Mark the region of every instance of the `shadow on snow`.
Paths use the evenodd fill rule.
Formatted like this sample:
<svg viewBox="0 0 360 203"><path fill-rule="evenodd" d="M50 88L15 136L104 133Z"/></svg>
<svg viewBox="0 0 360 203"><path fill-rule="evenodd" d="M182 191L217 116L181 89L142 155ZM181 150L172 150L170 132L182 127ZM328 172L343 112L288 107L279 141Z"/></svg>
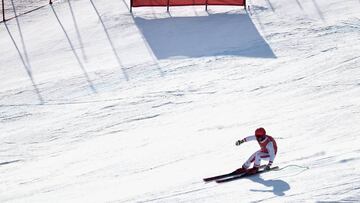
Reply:
<svg viewBox="0 0 360 203"><path fill-rule="evenodd" d="M152 50L157 59L178 58L188 57L192 58L199 57L228 55L237 56L263 58L277 58L270 47L260 34L248 15L249 14L212 14L208 16L182 17L173 17L161 19L146 19L139 17L135 17L135 22L147 42Z"/></svg>
<svg viewBox="0 0 360 203"><path fill-rule="evenodd" d="M11 164L14 163L22 161L20 160L14 160L12 161L0 162L0 166L5 165Z"/></svg>
<svg viewBox="0 0 360 203"><path fill-rule="evenodd" d="M267 187L272 187L272 189L270 190L257 190L253 189L250 191L261 192L271 192L278 196L284 196L286 191L290 190L290 185L286 182L282 180L277 179L275 180L265 180L259 176L255 176L250 178L249 179L254 182L259 183Z"/></svg>

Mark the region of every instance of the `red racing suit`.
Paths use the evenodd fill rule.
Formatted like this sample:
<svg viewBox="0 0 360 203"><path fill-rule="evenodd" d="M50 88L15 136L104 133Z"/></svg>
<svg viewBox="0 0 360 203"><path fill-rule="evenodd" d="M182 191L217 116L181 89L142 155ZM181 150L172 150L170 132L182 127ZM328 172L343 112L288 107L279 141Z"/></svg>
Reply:
<svg viewBox="0 0 360 203"><path fill-rule="evenodd" d="M260 160L263 159L268 159L269 161L270 166L273 162L277 153L277 146L276 142L272 136L266 135L266 138L260 142L255 138L257 137L255 135L249 136L243 139L244 142L250 141L257 140L257 141L260 147L260 150L256 152L245 162L243 166L246 168L248 168L253 161L254 163L255 168L256 167L260 166Z"/></svg>

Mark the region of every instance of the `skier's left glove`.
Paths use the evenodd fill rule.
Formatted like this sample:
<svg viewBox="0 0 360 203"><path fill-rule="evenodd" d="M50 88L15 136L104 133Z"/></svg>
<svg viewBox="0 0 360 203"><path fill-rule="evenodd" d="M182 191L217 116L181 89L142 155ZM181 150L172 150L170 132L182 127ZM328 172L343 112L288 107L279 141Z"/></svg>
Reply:
<svg viewBox="0 0 360 203"><path fill-rule="evenodd" d="M238 142L237 140L235 144L238 146L245 142L244 140L238 140Z"/></svg>
<svg viewBox="0 0 360 203"><path fill-rule="evenodd" d="M265 170L270 170L271 169L272 161L269 161L269 162L265 168Z"/></svg>

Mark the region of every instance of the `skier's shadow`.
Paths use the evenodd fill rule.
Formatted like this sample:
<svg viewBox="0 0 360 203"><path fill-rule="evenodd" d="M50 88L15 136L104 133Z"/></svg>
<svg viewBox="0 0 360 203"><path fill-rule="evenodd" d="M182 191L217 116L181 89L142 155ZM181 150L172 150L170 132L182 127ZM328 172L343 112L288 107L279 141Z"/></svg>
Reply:
<svg viewBox="0 0 360 203"><path fill-rule="evenodd" d="M259 176L255 176L250 178L251 181L259 183L267 187L272 187L272 190L259 190L251 189L251 191L260 192L273 192L275 195L280 196L284 196L286 191L290 190L290 185L286 182L282 180L277 179L275 180L265 180L263 179Z"/></svg>

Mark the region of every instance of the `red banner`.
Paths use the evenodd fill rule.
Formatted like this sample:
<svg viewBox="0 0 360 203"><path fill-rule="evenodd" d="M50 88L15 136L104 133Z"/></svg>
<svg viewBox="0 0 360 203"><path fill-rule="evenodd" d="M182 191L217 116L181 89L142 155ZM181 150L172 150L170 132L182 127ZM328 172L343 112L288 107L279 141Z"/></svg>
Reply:
<svg viewBox="0 0 360 203"><path fill-rule="evenodd" d="M132 6L132 7L151 6L181 6L200 5L229 5L244 6L245 4L245 0L131 0Z"/></svg>

